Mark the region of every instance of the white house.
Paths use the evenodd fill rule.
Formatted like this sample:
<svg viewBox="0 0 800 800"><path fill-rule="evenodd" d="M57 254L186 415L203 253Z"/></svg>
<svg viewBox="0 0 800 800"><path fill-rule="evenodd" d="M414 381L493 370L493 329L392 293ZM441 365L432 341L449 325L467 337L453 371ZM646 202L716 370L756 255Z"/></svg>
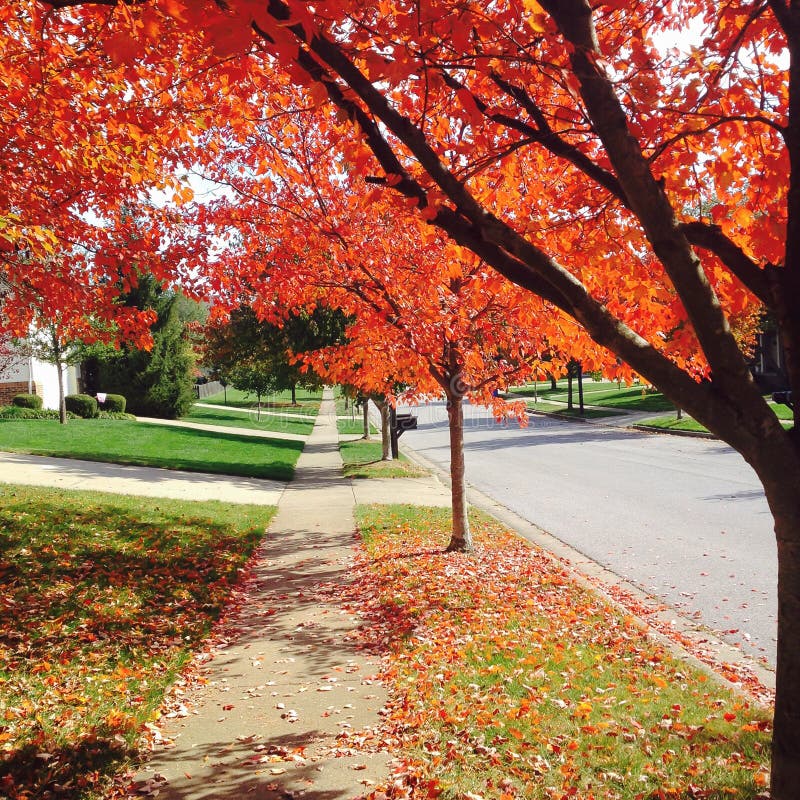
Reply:
<svg viewBox="0 0 800 800"><path fill-rule="evenodd" d="M39 360L31 356L24 356L17 358L11 357L0 371L0 406L10 404L16 394L35 394L42 397L44 408L58 409L59 402L57 368L53 365ZM65 395L77 393L79 389L79 367L70 366L63 369Z"/></svg>

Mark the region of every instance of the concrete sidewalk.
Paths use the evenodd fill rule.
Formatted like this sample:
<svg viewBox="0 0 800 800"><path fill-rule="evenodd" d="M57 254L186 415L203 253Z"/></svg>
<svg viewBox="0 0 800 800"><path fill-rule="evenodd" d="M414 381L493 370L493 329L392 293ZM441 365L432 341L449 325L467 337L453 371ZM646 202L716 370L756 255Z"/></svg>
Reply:
<svg viewBox="0 0 800 800"><path fill-rule="evenodd" d="M276 417L283 418L289 420L309 421L314 422L316 419L316 415L283 411L274 411L263 408L258 413L263 416ZM249 416L254 413L254 409L226 405L210 404L199 401L193 405L202 408L237 413L245 414Z"/></svg>
<svg viewBox="0 0 800 800"><path fill-rule="evenodd" d="M137 417L136 421L141 423L171 427L180 427L229 435L239 435L259 438L298 441L305 441L307 437L302 434L297 434L286 431L280 431L260 429L243 428L178 420L143 417Z"/></svg>
<svg viewBox="0 0 800 800"><path fill-rule="evenodd" d="M55 487L64 489L108 492L120 494L170 498L185 500L216 500L225 502L276 506L287 484L280 481L191 472L148 467L122 465L109 463L4 452L0 452L0 483Z"/></svg>
<svg viewBox="0 0 800 800"><path fill-rule="evenodd" d="M256 557L255 567L237 618L228 619L223 627L227 642L203 668L208 684L184 703L191 709L186 717L164 720L162 736L175 744L158 748L136 777L141 792L172 800L207 800L311 798L333 800L359 797L374 783L388 778L388 753L359 753L354 743L367 741L377 750L371 731L385 702L385 692L374 680L379 661L359 651L354 633L360 623L341 607L349 584L354 541L353 492L349 482L342 478L334 404L327 389L315 426L296 467L295 478L282 495L277 514Z"/></svg>

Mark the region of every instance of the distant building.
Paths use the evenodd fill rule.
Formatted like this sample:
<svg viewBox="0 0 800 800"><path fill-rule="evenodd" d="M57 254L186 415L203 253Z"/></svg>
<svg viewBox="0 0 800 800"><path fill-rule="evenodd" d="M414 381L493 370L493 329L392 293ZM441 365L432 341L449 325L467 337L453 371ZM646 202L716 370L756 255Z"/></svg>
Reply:
<svg viewBox="0 0 800 800"><path fill-rule="evenodd" d="M781 390L788 388L788 377L786 372L785 355L777 330L768 328L757 335L757 341L751 364L751 369L754 378L760 389L766 393Z"/></svg>

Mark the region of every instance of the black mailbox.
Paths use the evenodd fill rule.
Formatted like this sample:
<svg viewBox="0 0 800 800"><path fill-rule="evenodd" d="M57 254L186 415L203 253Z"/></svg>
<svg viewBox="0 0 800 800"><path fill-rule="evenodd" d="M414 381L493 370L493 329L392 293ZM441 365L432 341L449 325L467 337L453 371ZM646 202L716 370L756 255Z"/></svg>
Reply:
<svg viewBox="0 0 800 800"><path fill-rule="evenodd" d="M417 430L417 417L409 413L404 413L402 414L395 414L395 422L394 426L397 437L401 436L404 431L409 430Z"/></svg>

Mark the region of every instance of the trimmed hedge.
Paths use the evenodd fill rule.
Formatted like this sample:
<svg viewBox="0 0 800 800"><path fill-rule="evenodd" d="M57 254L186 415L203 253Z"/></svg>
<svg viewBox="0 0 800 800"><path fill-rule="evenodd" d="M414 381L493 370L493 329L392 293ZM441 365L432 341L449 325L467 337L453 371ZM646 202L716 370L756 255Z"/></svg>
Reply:
<svg viewBox="0 0 800 800"><path fill-rule="evenodd" d="M43 401L42 397L34 394L18 394L12 398L12 404L17 407L38 410L42 409Z"/></svg>
<svg viewBox="0 0 800 800"><path fill-rule="evenodd" d="M80 417L89 419L98 417L99 411L97 399L89 395L82 394L66 395L65 400L66 409L74 413Z"/></svg>
<svg viewBox="0 0 800 800"><path fill-rule="evenodd" d="M122 395L118 394L106 394L104 402L100 403L100 407L103 411L121 413L125 413L127 402L126 398Z"/></svg>
<svg viewBox="0 0 800 800"><path fill-rule="evenodd" d="M107 419L136 421L136 416L125 412L119 412L105 411L101 409L99 412L99 419Z"/></svg>
<svg viewBox="0 0 800 800"><path fill-rule="evenodd" d="M47 409L32 409L11 405L9 406L0 407L0 419L15 420L29 420L33 419L48 420L59 420L59 410ZM75 414L67 411L67 416L70 420L76 418Z"/></svg>

